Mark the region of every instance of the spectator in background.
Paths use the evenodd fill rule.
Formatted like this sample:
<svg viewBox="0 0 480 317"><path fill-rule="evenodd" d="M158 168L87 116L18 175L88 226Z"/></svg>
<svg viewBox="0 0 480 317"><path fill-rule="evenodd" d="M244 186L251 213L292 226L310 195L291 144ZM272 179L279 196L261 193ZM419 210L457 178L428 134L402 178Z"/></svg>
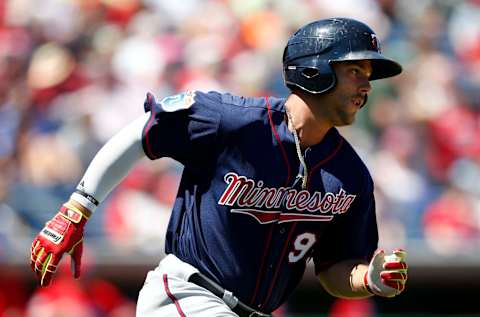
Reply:
<svg viewBox="0 0 480 317"><path fill-rule="evenodd" d="M158 246L160 242L163 246L166 232L165 228L152 226L152 223L167 223L170 216L170 209L173 204L180 179L180 174L170 167L173 161L165 160L159 164L147 165L138 165L126 178L115 192L104 212L105 230L106 238L125 255L135 251L140 251L147 255L158 255ZM160 255L164 256L163 249Z"/></svg>
<svg viewBox="0 0 480 317"><path fill-rule="evenodd" d="M375 306L371 299L361 299L357 300L341 299L336 299L330 308L329 312L328 317L372 317L376 316Z"/></svg>
<svg viewBox="0 0 480 317"><path fill-rule="evenodd" d="M141 110L133 106L146 89L165 96L175 91L207 87L253 95L286 95L281 74L275 67L281 56L280 43L304 21L333 15L352 16L368 22L377 29L384 45L383 50L406 66L402 78L377 87L356 126L347 130L369 164L379 165L392 179L378 175L380 220L397 230L393 238L410 241L424 235L433 238L447 225L451 235L466 243L475 237L478 212L467 211L467 206L478 206L478 195L451 181L449 173L467 158L474 166L478 160L480 89L480 4L478 0L456 1L426 1L371 0L353 1L278 1L208 0L164 1L142 0L114 1L0 0L0 202L3 219L0 229L0 250L8 250L11 258L19 258L30 241L62 199L99 147L129 119L118 116L119 111L135 117ZM144 187L125 188L106 203L107 217L124 217L130 199L140 196L153 204L166 204ZM112 250L117 251L118 235L105 225L91 225L101 230L86 233L112 245ZM453 220L443 207L454 198L460 201L455 205L472 223L452 224ZM56 67L38 67L39 52L61 52L64 62L55 62ZM403 159L398 154L413 134L416 147ZM170 167L163 181L174 187L176 167ZM436 244L431 246L434 252L452 254L454 248ZM144 227L140 221L128 229L143 234ZM32 165L37 162L46 168L42 173L32 172ZM409 230L411 221L421 223L420 232ZM476 173L461 173L455 179L467 179ZM427 201L420 200L414 188L420 189ZM12 232L20 232L22 238L12 239ZM53 76L50 72L59 70L65 74ZM66 165L72 166L70 173L65 174ZM145 173L153 175L158 172L146 169ZM48 86L41 79L53 80ZM395 191L396 180L401 190ZM54 59L55 53L46 59Z"/></svg>
<svg viewBox="0 0 480 317"><path fill-rule="evenodd" d="M59 317L63 316L76 317L130 317L135 315L135 305L133 301L125 296L120 289L107 280L93 277L79 282L72 280L69 275L70 268L66 265L62 265L58 268L59 278L56 284L50 288L38 288L28 302L25 314L26 317Z"/></svg>
<svg viewBox="0 0 480 317"><path fill-rule="evenodd" d="M480 178L480 160L472 161L463 159L455 162L449 170L448 177L448 186L437 199L433 200L427 207L423 218L423 222L426 241L435 253L446 256L450 255L454 256L460 254L467 256L477 251L480 234L480 190L478 185Z"/></svg>
<svg viewBox="0 0 480 317"><path fill-rule="evenodd" d="M13 272L9 272L2 266L2 272L0 275L0 316L5 317L17 317L24 316L25 311L27 302L29 297L29 292L25 284L21 275L17 273Z"/></svg>

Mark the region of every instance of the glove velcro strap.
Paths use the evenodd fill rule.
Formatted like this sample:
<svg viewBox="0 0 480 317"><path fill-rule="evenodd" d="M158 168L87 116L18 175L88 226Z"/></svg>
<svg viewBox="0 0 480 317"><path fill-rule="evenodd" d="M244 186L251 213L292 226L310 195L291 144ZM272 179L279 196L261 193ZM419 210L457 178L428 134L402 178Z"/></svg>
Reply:
<svg viewBox="0 0 480 317"><path fill-rule="evenodd" d="M359 265L354 266L350 274L350 285L351 289L353 292L362 296L368 295L372 295L371 294L370 290L366 287L365 277L368 272L368 268L361 264L357 264Z"/></svg>
<svg viewBox="0 0 480 317"><path fill-rule="evenodd" d="M77 224L81 222L84 218L85 222L89 218L83 213L78 208L71 204L67 202L61 207L59 213L65 218L72 222Z"/></svg>

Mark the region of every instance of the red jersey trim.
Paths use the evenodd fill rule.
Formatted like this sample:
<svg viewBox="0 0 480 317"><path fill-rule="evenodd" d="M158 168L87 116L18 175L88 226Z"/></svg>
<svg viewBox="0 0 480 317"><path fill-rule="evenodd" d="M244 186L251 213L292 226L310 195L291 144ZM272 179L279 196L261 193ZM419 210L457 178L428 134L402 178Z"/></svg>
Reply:
<svg viewBox="0 0 480 317"><path fill-rule="evenodd" d="M267 106L269 120L272 130L273 133L280 147L281 152L286 164L287 168L287 178L285 186L287 185L290 180L291 176L291 168L286 151L281 141L277 131L273 122L270 103L268 97L265 97Z"/></svg>
<svg viewBox="0 0 480 317"><path fill-rule="evenodd" d="M276 283L277 277L280 271L282 261L290 244L293 233L298 222L295 222L292 226L290 230L288 238L281 255L280 260L278 263L277 268L273 277L272 283L267 294L267 296L260 308L261 309L267 304L271 296L274 286ZM333 158L338 152L343 144L343 138L341 138L339 143L332 153L322 160L315 165L311 170L308 175L308 179L311 179L313 172L319 168L319 167L327 162ZM309 187L309 181L307 184L307 190Z"/></svg>
<svg viewBox="0 0 480 317"><path fill-rule="evenodd" d="M333 158L338 152L342 146L344 142L344 138L340 138L340 140L338 144L331 154L324 159L317 163L310 171L308 177L307 189L308 189L310 184L310 180L313 174L319 167L327 162Z"/></svg>
<svg viewBox="0 0 480 317"><path fill-rule="evenodd" d="M272 116L271 107L268 96L265 96L266 103L267 107L269 122L271 126L272 131L280 147L281 152L286 164L287 168L287 178L285 184L287 186L291 178L291 168L286 151L281 141L277 131L274 124ZM272 235L273 235L274 225L271 225L268 235L267 241L263 253L262 260L257 278L256 286L249 305L253 305L255 299L258 294L259 289L261 280L264 274L264 269L267 256L271 241Z"/></svg>
<svg viewBox="0 0 480 317"><path fill-rule="evenodd" d="M179 302L171 292L168 285L168 279L167 274L163 274L164 289L168 296L172 301L175 305L180 316L182 317L186 317L180 306Z"/></svg>

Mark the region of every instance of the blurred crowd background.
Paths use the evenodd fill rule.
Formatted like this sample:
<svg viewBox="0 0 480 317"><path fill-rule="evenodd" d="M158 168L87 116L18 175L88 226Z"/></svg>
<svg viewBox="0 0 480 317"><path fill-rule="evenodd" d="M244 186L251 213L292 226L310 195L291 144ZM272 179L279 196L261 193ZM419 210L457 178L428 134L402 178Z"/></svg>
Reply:
<svg viewBox="0 0 480 317"><path fill-rule="evenodd" d="M480 1L312 0L41 0L1 0L0 5L0 265L27 266L31 240L72 192L93 156L115 132L142 113L145 94L150 91L160 98L187 90L215 90L254 96L286 96L281 70L281 56L285 43L294 30L312 20L335 16L353 17L365 22L375 30L382 42L383 53L404 65L404 73L396 78L372 83L374 88L367 106L360 112L355 125L341 129L368 165L375 182L381 245L387 249L401 245L409 250L413 264L428 261L443 264L452 259L480 264L480 120ZM157 263L162 256L164 234L182 167L171 160L162 159L153 163L146 160L136 167L101 206L86 228L86 271L103 263ZM110 281L98 277L83 286L60 274L55 287L32 293L29 285L0 272L0 316L73 316L71 311L62 313L58 302L76 305L75 316L132 316L135 299L126 295Z"/></svg>

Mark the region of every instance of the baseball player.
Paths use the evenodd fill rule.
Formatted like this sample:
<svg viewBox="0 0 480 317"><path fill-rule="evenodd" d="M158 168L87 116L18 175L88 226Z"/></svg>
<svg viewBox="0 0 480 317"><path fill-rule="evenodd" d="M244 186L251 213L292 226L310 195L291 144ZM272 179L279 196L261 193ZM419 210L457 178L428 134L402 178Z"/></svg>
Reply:
<svg viewBox="0 0 480 317"><path fill-rule="evenodd" d="M287 299L301 280L307 262L312 259L320 282L329 293L337 297L356 298L371 296L395 297L404 290L407 277L406 252L399 249L387 253L377 248L378 239L372 178L363 162L335 127L351 124L364 104L371 89L369 81L398 75L402 70L399 64L383 56L376 35L367 25L353 19L333 18L313 22L299 29L288 41L283 54L284 81L292 92L287 98L261 97L242 97L224 93L192 91L164 98L159 102L148 92L144 105L145 114L119 132L96 155L73 194L32 242L31 265L42 286L48 286L64 252L71 254L74 276L79 278L84 226L96 208L142 156L152 159L171 157L185 166L167 231L165 250L167 255L156 268L148 273L137 303L137 316L268 316Z"/></svg>

